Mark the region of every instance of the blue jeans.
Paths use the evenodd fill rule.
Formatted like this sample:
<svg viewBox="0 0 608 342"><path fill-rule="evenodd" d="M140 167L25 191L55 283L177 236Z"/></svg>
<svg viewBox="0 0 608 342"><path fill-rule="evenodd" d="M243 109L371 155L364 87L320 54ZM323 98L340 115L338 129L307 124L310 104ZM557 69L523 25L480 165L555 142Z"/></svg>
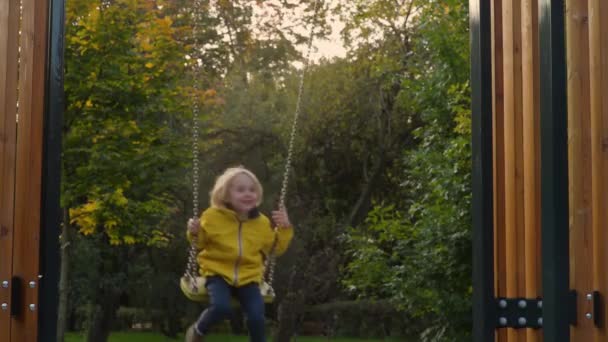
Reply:
<svg viewBox="0 0 608 342"><path fill-rule="evenodd" d="M258 284L253 283L240 287L234 287L230 285L222 278L217 276L207 278L206 287L209 294L210 300L209 306L203 311L195 325L197 333L204 336L212 325L229 317L231 313L231 299L233 294L239 302L242 309L245 313L247 318L247 324L251 342L266 342L264 329L265 327L265 316L263 299Z"/></svg>

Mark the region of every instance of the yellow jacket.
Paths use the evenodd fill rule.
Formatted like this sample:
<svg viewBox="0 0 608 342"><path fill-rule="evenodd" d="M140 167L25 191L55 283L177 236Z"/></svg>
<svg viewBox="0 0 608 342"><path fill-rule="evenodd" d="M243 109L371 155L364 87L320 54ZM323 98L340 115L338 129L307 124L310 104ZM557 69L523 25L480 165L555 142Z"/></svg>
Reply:
<svg viewBox="0 0 608 342"><path fill-rule="evenodd" d="M240 221L235 211L225 208L211 207L204 211L201 216L200 223L201 227L197 236L196 244L200 251L197 257L201 275L205 276L220 275L232 286L238 287L251 283L257 283L261 282L263 270L263 255L269 255L275 236L278 242L274 251L275 256L283 254L289 245L294 233L292 227L284 228L278 228L276 234L272 229L270 220L265 216L255 211L248 220ZM192 242L192 235L188 232L188 240Z"/></svg>

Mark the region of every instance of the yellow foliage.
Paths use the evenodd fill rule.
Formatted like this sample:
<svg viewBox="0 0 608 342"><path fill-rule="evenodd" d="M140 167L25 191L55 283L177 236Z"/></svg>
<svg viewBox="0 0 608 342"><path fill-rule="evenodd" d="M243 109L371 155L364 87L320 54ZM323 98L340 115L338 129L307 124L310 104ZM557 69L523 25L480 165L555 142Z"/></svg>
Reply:
<svg viewBox="0 0 608 342"><path fill-rule="evenodd" d="M124 196L124 192L122 188L117 188L115 192L113 193L111 198L113 203L119 206L126 206L128 203L128 199Z"/></svg>
<svg viewBox="0 0 608 342"><path fill-rule="evenodd" d="M94 201L90 201L85 204L78 207L69 209L69 213L71 218L70 223L78 226L80 232L84 235L90 235L94 233L97 225L96 212L99 208L99 204Z"/></svg>
<svg viewBox="0 0 608 342"><path fill-rule="evenodd" d="M121 244L121 241L116 235L112 235L108 234L108 235L110 239L110 245L116 246Z"/></svg>
<svg viewBox="0 0 608 342"><path fill-rule="evenodd" d="M109 219L105 221L104 226L107 230L108 230L112 229L116 227L118 223L115 219Z"/></svg>

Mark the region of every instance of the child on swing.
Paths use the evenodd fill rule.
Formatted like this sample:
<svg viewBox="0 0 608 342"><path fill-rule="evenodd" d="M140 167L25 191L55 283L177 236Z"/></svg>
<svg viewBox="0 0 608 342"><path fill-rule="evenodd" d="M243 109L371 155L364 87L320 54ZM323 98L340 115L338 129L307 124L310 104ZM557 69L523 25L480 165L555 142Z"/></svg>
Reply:
<svg viewBox="0 0 608 342"><path fill-rule="evenodd" d="M186 342L201 342L212 325L230 316L232 295L237 299L246 315L251 342L265 342L265 325L264 302L259 287L264 271L264 256L268 256L276 239L275 255L280 255L286 250L293 236L293 229L286 210L282 208L272 212L272 218L278 229L274 231L268 218L259 212L257 208L262 201L263 189L256 176L250 171L242 167L229 168L218 178L210 194L211 206L202 213L200 219L190 219L187 228L188 239L195 242L200 251L197 257L201 275L206 277L206 287L210 298L209 305L201 314L197 321L186 332Z"/></svg>

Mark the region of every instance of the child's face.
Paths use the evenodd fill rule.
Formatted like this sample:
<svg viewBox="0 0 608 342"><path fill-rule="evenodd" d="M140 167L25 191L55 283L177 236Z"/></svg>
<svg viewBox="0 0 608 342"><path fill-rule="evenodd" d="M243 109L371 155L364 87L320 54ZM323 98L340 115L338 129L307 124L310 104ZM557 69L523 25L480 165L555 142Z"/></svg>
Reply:
<svg viewBox="0 0 608 342"><path fill-rule="evenodd" d="M245 214L256 207L258 199L258 192L257 194L254 181L246 174L239 174L234 177L230 183L228 191L228 201L232 206L235 211L241 214Z"/></svg>

